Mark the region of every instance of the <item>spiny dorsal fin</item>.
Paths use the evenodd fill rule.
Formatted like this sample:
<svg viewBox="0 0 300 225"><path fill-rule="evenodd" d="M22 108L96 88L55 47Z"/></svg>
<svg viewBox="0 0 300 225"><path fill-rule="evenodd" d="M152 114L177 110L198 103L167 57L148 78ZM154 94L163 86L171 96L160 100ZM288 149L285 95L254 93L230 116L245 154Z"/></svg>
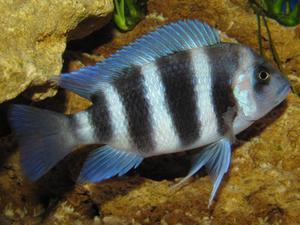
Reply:
<svg viewBox="0 0 300 225"><path fill-rule="evenodd" d="M109 58L92 66L86 67L74 72L62 74L59 83L60 86L76 93L86 98L90 99L90 96L96 92L101 87L103 83L111 81L121 75L123 70L133 65L142 65L153 61L158 58L177 52L205 46L214 45L220 42L220 39L217 31L206 24L195 20L182 20L180 21L163 26L152 32L143 36L127 46L118 51Z"/></svg>

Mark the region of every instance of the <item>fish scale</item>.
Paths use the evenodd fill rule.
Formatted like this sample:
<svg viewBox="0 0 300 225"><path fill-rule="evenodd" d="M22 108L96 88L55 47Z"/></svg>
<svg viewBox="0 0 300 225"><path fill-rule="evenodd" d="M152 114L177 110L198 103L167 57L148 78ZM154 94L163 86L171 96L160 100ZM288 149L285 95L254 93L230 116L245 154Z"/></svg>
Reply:
<svg viewBox="0 0 300 225"><path fill-rule="evenodd" d="M20 145L22 167L26 176L33 181L42 176L80 144L104 144L89 154L78 177L78 182L99 182L117 175L121 176L131 169L137 167L143 159L151 156L184 151L201 147L197 152L191 155L191 167L189 173L177 185L181 184L203 167L207 169L213 183L211 195L208 201L208 206L212 204L224 174L229 170L231 155L231 147L237 134L265 115L286 98L290 90L289 83L283 75L266 60L245 45L229 43L221 43L217 31L206 24L195 20L184 20L166 25L142 37L118 51L109 58L93 66L89 66L73 72L64 74L55 79L61 87L74 92L91 101L93 105L85 111L72 115L64 115L23 105L12 105L9 115L10 122Z"/></svg>
<svg viewBox="0 0 300 225"><path fill-rule="evenodd" d="M188 51L185 51L171 55L159 58L156 62L161 79L165 88L165 96L169 113L171 115L173 123L175 127L181 142L181 147L185 147L191 144L199 137L200 133L200 126L201 122L199 121L197 109L196 104L196 95L194 86L193 81L195 75L193 69L190 52Z"/></svg>
<svg viewBox="0 0 300 225"><path fill-rule="evenodd" d="M135 66L123 72L125 73L117 79L113 83L117 90L125 109L126 117L128 121L128 131L130 138L133 142L132 147L142 152L146 152L150 151L154 148L154 144L152 138L152 131L153 127L151 126L149 105L145 97L144 89L143 84L143 76L141 73L141 68L136 66ZM110 96L105 96L108 98Z"/></svg>
<svg viewBox="0 0 300 225"><path fill-rule="evenodd" d="M220 44L216 46L224 49L225 47L226 54L221 54L217 47L211 48L206 49L206 53L208 57L208 62L211 66L212 87L211 87L213 102L214 112L215 112L218 125L218 131L220 135L225 135L229 128L225 120L224 114L231 108L236 107L236 102L235 98L233 94L232 79L239 67L239 53L241 50L236 45L224 44ZM231 119L230 117L231 122L234 121L235 114L234 113Z"/></svg>
<svg viewBox="0 0 300 225"><path fill-rule="evenodd" d="M112 135L111 118L110 112L108 111L106 98L103 92L99 91L98 93L93 96L92 97L92 101L95 103L94 106L89 109L88 112L92 121L92 124L90 123L85 124L88 125L93 126L94 130L95 130L93 136L102 141L102 142L106 142L110 140Z"/></svg>
<svg viewBox="0 0 300 225"><path fill-rule="evenodd" d="M150 114L151 118L150 118L153 129L153 139L155 143L155 148L152 154L165 153L171 149L180 149L180 141L168 109L166 106L167 102L165 96L165 88L162 82L158 67L157 67L156 63L150 63L142 67L142 73L144 77L145 96L148 102L150 109L151 113Z"/></svg>

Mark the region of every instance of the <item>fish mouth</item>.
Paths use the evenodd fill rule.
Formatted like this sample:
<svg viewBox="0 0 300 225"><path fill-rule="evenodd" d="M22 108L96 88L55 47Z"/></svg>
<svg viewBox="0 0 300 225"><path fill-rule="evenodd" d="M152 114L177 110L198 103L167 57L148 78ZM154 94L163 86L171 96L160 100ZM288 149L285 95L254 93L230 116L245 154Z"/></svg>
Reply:
<svg viewBox="0 0 300 225"><path fill-rule="evenodd" d="M289 84L287 85L281 90L280 89L279 96L276 100L275 103L276 106L280 104L287 96L291 89Z"/></svg>
<svg viewBox="0 0 300 225"><path fill-rule="evenodd" d="M254 122L258 119L262 118L264 116L277 106L282 102L284 101L284 100L287 96L291 89L289 84L286 85L275 94L278 96L275 100L276 101L265 102L263 106L261 108L261 115L257 117L253 117L257 119L251 120L253 119L249 120L248 118L248 122Z"/></svg>

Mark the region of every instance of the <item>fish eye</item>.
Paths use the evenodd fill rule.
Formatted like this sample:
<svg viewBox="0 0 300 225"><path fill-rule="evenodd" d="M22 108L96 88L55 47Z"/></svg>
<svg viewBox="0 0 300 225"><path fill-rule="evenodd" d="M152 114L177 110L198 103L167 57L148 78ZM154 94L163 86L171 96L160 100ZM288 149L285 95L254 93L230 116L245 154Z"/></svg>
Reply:
<svg viewBox="0 0 300 225"><path fill-rule="evenodd" d="M267 71L266 70L262 70L258 72L257 78L261 81L265 82L269 80L271 78L271 74Z"/></svg>

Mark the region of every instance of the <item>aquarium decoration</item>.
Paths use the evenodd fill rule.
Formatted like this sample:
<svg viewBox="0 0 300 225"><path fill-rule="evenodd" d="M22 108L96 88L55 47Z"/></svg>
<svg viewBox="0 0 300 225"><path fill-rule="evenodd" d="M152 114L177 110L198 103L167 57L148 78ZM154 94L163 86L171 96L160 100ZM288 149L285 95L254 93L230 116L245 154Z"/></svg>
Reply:
<svg viewBox="0 0 300 225"><path fill-rule="evenodd" d="M147 0L114 0L115 9L114 16L114 21L118 28L123 31L127 31L132 29L145 15L146 11L146 4Z"/></svg>

